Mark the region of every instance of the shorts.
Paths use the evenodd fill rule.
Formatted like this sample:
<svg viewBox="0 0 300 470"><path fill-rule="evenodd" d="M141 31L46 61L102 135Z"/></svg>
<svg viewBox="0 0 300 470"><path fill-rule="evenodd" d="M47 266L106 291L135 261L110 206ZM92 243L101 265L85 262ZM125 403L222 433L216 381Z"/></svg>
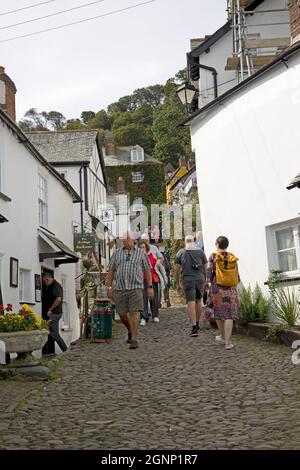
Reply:
<svg viewBox="0 0 300 470"><path fill-rule="evenodd" d="M114 291L114 299L116 307L117 312L119 315L123 315L134 312L143 311L144 306L143 295L143 289L132 289L134 290Z"/></svg>
<svg viewBox="0 0 300 470"><path fill-rule="evenodd" d="M201 300L203 296L204 292L204 288L205 284L202 281L198 280L183 280L183 287L185 295L186 301L187 302Z"/></svg>

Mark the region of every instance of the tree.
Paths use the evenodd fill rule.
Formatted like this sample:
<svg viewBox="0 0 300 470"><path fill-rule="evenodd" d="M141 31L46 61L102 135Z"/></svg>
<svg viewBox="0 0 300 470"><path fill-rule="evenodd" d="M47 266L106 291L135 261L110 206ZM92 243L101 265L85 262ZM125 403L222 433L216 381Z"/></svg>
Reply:
<svg viewBox="0 0 300 470"><path fill-rule="evenodd" d="M83 123L87 125L95 116L96 115L95 112L91 111L83 111L80 117Z"/></svg>
<svg viewBox="0 0 300 470"><path fill-rule="evenodd" d="M186 116L186 112L184 107L179 100L176 91L178 85L174 79L170 79L165 86L165 91L166 97L163 104L156 110L154 117L153 127L152 127L155 144L154 155L160 160L166 163L170 162L175 166L177 166L179 157L189 158L194 159L194 154L191 148L190 136L189 129L180 125L180 122L183 121Z"/></svg>
<svg viewBox="0 0 300 470"><path fill-rule="evenodd" d="M140 124L132 123L125 126L119 128L113 131L113 136L117 144L121 146L125 146L138 145L142 146L145 150L145 152L151 154L154 147L154 145L151 127L150 126L146 127Z"/></svg>
<svg viewBox="0 0 300 470"><path fill-rule="evenodd" d="M87 127L81 120L77 118L78 119L73 119L67 120L67 122L64 128L66 130L78 130L87 129Z"/></svg>
<svg viewBox="0 0 300 470"><path fill-rule="evenodd" d="M52 130L59 130L64 128L66 122L66 118L58 111L54 111L46 112L47 111L38 112L36 108L31 108L25 113L24 117L20 122L20 127L25 130L35 130L39 131Z"/></svg>
<svg viewBox="0 0 300 470"><path fill-rule="evenodd" d="M105 129L110 130L112 125L112 120L105 110L100 110L100 111L96 113L94 117L90 120L87 122L89 128L94 129L101 128Z"/></svg>

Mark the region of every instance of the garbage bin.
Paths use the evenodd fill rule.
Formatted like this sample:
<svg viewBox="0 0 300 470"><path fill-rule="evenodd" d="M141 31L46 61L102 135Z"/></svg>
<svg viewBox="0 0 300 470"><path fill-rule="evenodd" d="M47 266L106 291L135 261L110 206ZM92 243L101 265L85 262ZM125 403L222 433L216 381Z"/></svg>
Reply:
<svg viewBox="0 0 300 470"><path fill-rule="evenodd" d="M97 343L110 343L112 340L112 307L109 300L105 300L97 299L94 305L91 315L91 341Z"/></svg>

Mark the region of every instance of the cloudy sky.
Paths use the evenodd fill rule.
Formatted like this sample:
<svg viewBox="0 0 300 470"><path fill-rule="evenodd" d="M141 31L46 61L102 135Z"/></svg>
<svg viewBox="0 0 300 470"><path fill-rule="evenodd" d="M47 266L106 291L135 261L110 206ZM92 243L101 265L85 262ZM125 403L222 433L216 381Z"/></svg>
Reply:
<svg viewBox="0 0 300 470"><path fill-rule="evenodd" d="M30 106L45 111L56 110L61 112L68 118L79 117L82 110L100 110L120 97L131 93L134 89L157 83L163 83L185 65L185 55L189 48L189 38L211 34L226 21L226 0L157 0L141 6L95 19L90 21L37 35L6 41L8 39L51 28L133 6L148 0L105 0L83 8L36 21L7 28L9 26L60 11L91 3L94 0L50 0L46 4L9 14L2 14L12 10L30 6L45 0L0 0L0 62L17 86L17 115L19 120Z"/></svg>

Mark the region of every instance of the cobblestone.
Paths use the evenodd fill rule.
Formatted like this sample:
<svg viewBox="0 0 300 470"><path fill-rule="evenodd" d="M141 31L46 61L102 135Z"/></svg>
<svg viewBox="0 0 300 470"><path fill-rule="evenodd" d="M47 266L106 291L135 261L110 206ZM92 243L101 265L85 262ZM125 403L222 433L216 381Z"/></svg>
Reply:
<svg viewBox="0 0 300 470"><path fill-rule="evenodd" d="M132 351L127 348L125 331L122 326L111 344L78 343L75 349L64 353L62 365L56 372L58 376L56 380L48 382L19 382L8 380L0 382L0 449L177 449L299 449L300 413L299 368L291 363L291 350L284 346L276 345L244 336L234 336L235 350L227 351L214 341L215 332L204 323L198 338L189 338L189 325L182 308L162 310L159 324L150 323L141 330L140 348Z"/></svg>

